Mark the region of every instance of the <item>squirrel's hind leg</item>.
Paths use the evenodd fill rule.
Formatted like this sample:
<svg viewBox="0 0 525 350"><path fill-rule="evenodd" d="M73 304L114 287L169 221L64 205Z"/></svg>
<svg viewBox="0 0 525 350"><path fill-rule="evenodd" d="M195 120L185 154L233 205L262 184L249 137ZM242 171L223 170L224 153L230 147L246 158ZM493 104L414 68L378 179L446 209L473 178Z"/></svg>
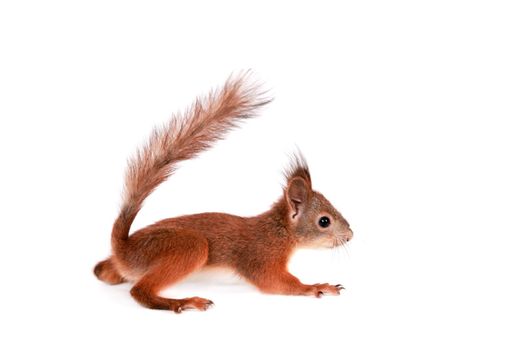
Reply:
<svg viewBox="0 0 525 350"><path fill-rule="evenodd" d="M141 278L137 282L131 290L131 294L136 301L142 305L152 309L171 310L177 313L187 309L196 309L204 311L214 304L211 300L195 297L180 299L170 299L159 296L159 293L165 288L181 280L192 272L197 270L206 264L208 256L208 245L207 241L203 236L197 235L175 235L171 238L172 242L164 242L171 248L170 253L158 258L155 262Z"/></svg>

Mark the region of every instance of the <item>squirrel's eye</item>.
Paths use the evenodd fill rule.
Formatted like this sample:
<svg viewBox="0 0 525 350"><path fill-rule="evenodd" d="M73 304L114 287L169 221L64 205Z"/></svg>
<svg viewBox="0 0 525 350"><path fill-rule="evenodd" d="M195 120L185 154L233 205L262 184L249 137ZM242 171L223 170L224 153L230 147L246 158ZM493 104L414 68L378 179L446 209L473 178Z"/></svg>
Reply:
<svg viewBox="0 0 525 350"><path fill-rule="evenodd" d="M330 219L328 217L324 216L319 219L319 226L323 228L327 228L330 224Z"/></svg>

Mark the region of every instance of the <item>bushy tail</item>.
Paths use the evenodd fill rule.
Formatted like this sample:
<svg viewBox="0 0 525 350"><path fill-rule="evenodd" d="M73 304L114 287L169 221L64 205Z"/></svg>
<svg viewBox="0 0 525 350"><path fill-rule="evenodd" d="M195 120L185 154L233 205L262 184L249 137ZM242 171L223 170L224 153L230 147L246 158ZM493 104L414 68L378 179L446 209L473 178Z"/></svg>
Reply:
<svg viewBox="0 0 525 350"><path fill-rule="evenodd" d="M163 127L154 129L148 141L129 162L126 175L123 196L123 201L120 213L114 224L112 232L112 245L114 253L125 246L132 222L141 208L143 201L163 182L172 174L177 163L190 158L212 146L215 141L223 138L227 131L237 126L239 121L254 116L258 108L272 101L265 97L259 86L249 83L249 73L244 73L234 77L230 77L221 89L212 91L203 98L197 99L189 109L182 115L174 115L170 121Z"/></svg>

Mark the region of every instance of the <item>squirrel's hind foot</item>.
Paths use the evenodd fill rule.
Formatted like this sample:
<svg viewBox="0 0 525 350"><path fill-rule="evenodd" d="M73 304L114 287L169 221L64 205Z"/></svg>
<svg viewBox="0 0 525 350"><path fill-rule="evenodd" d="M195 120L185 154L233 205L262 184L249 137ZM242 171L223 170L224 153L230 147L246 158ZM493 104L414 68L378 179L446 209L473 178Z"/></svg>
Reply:
<svg viewBox="0 0 525 350"><path fill-rule="evenodd" d="M173 299L169 309L173 310L176 314L186 310L195 309L201 311L205 311L215 304L210 300L198 297L190 297L192 298L178 299Z"/></svg>

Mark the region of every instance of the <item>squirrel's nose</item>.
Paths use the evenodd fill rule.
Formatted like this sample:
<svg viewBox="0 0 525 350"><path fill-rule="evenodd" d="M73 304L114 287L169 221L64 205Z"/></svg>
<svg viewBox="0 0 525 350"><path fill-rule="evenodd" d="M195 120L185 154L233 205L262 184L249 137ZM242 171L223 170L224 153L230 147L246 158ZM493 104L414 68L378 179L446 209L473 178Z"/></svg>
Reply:
<svg viewBox="0 0 525 350"><path fill-rule="evenodd" d="M352 239L353 235L353 231L349 228L348 230L348 234L346 240L348 242Z"/></svg>

